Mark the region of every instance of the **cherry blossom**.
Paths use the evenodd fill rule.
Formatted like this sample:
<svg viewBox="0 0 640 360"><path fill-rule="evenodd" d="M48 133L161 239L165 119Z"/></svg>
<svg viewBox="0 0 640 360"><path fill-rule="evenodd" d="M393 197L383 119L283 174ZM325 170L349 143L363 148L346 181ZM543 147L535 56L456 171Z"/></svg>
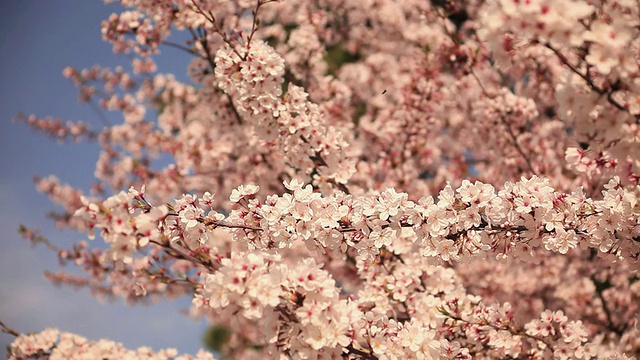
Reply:
<svg viewBox="0 0 640 360"><path fill-rule="evenodd" d="M59 226L84 233L89 239L64 250L27 226L19 228L24 239L51 247L63 264L73 263L86 273L86 277L59 272L46 275L54 283L89 288L97 298L123 298L129 303L148 303L162 297L190 297L190 316L206 319L231 334L216 352L224 358L344 359L532 359L629 359L640 356L640 286L639 136L638 5L635 1L539 0L416 1L224 1L120 0L126 10L102 22L103 36L117 52L131 55L131 69L64 69L64 75L78 88L80 101L123 114L121 124L72 122L33 116L15 118L59 141L89 141L101 148L90 193L76 189L51 176L36 179L37 187L64 210L52 216ZM107 340L92 341L53 328L16 337L10 349L11 358L82 358L214 359L212 354L180 355L174 350L128 349ZM163 72L153 59L172 50L191 56L187 83ZM172 42L174 32L185 32L189 38L183 45ZM107 247L91 248L94 241L103 241Z"/></svg>

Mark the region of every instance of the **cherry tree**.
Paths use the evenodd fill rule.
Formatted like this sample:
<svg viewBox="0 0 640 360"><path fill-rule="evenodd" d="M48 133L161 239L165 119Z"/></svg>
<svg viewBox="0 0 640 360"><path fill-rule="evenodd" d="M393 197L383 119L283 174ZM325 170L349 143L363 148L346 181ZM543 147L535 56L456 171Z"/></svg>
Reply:
<svg viewBox="0 0 640 360"><path fill-rule="evenodd" d="M119 0L127 10L111 16L102 23L102 37L113 44L114 52L131 55L132 71L95 67L83 70L68 68L63 72L79 90L80 99L122 114L122 122L96 129L88 124L32 116L19 119L58 141L88 141L101 147L92 193L84 193L51 176L37 180L37 188L66 210L54 217L59 227L81 232L91 239L64 250L29 228L20 228L25 239L51 247L62 263L77 264L87 275L48 274L52 282L87 287L97 297L124 298L129 304L147 304L158 298L192 298L191 317L204 318L227 333L215 357L238 359L550 359L629 359L640 356L640 82L640 3L632 0L283 0ZM211 359L213 354L180 355L174 350L129 349L108 340L93 341L51 328L38 333L18 334L10 348L10 358ZM192 59L187 71L192 81L185 84L158 69L153 59L167 48L177 48ZM170 33L187 33L186 43L172 43ZM105 241L107 249L91 247L91 241Z"/></svg>

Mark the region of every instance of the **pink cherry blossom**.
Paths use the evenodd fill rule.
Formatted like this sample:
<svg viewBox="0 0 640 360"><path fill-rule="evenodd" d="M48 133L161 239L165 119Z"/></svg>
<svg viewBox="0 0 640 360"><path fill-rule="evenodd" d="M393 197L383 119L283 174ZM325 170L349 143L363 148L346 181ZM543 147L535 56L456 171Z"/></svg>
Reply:
<svg viewBox="0 0 640 360"><path fill-rule="evenodd" d="M98 125L31 116L16 119L59 141L89 141L102 149L94 172L98 182L87 194L51 176L36 179L37 188L63 209L52 216L58 226L75 230L106 246L93 248L86 241L64 250L25 226L19 230L26 240L52 248L62 263L75 263L88 277L59 272L46 275L53 283L87 287L99 298L123 298L129 303L147 303L155 298L187 296L191 299L190 315L227 329L231 334L218 352L224 358L351 359L551 359L630 359L639 356L640 270L640 141L639 5L634 1L538 0L450 1L224 1L120 0L126 10L103 21L102 34L116 52L130 54L132 69L65 69L63 73L78 89L81 102L96 102L103 109L122 113L121 123ZM89 358L214 359L205 350L192 357L173 350L128 349L107 340L92 341L53 328L15 337L9 358ZM165 48L179 49L192 58L186 83L162 72L156 59ZM171 33L185 32L190 39L183 45L171 42Z"/></svg>

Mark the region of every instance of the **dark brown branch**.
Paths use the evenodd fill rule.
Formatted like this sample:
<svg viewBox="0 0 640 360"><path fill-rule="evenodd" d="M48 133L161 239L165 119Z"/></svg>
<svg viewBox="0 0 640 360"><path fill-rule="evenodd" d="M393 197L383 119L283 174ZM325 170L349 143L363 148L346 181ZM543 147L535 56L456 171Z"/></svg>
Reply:
<svg viewBox="0 0 640 360"><path fill-rule="evenodd" d="M607 283L607 281L602 282L596 279L595 275L591 275L590 278L595 287L596 294L602 305L602 309L605 314L607 321L606 327L611 331L615 333L619 336L623 335L624 331L614 324L612 314L607 302L603 295L604 291L610 287Z"/></svg>
<svg viewBox="0 0 640 360"><path fill-rule="evenodd" d="M608 102L618 109L629 113L629 109L612 98L613 92L613 87L610 87L606 90L597 86L589 76L587 72L583 73L567 59L567 57L558 50L553 47L548 43L543 45L552 51L559 59L562 63L571 69L571 71L581 77L586 83L590 89L601 95L606 95ZM636 115L636 119L638 118Z"/></svg>
<svg viewBox="0 0 640 360"><path fill-rule="evenodd" d="M362 359L369 359L376 360L379 358L373 354L368 350L363 350L355 348L352 344L351 344L344 348L348 351L342 353L344 354L342 355L354 354L358 355L362 357Z"/></svg>
<svg viewBox="0 0 640 360"><path fill-rule="evenodd" d="M2 332L8 334L12 335L16 337L20 335L18 332L8 327L1 321L0 322L0 327L2 328Z"/></svg>
<svg viewBox="0 0 640 360"><path fill-rule="evenodd" d="M212 271L216 270L215 266L210 260L204 261L195 257L185 253L173 247L168 243L164 243L154 240L150 240L150 242L159 246L163 248L168 255L173 257L177 259L189 261L195 264L199 264L208 269Z"/></svg>

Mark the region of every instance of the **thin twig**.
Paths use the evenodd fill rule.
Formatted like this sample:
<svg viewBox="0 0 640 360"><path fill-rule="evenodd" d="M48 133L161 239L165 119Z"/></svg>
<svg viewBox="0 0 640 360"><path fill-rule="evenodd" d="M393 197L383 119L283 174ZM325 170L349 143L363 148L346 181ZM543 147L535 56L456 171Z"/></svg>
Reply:
<svg viewBox="0 0 640 360"><path fill-rule="evenodd" d="M2 332L5 333L12 335L16 337L20 335L18 332L8 327L1 321L0 322L0 327L2 328Z"/></svg>
<svg viewBox="0 0 640 360"><path fill-rule="evenodd" d="M87 102L92 109L96 114L105 127L109 127L113 126L111 124L102 111L103 110L94 103L94 102L89 99Z"/></svg>
<svg viewBox="0 0 640 360"><path fill-rule="evenodd" d="M579 76L585 81L589 88L601 95L607 95L607 101L614 106L620 110L628 112L630 111L623 105L617 102L612 96L613 92L610 90L606 90L598 87L588 75L588 73L583 73L579 70L558 50L553 47L548 43L543 45L552 51L559 58L562 63L571 69L571 71Z"/></svg>
<svg viewBox="0 0 640 360"><path fill-rule="evenodd" d="M523 158L532 174L537 175L536 171L534 169L530 159L518 143L516 134L514 133L504 117L500 115L500 120L505 127L512 141L514 146L519 154ZM472 75L480 87L482 92L487 98L491 99L495 98L495 95L489 94L487 90L482 83L480 79L472 68L469 69L471 75Z"/></svg>
<svg viewBox="0 0 640 360"><path fill-rule="evenodd" d="M535 171L529 158L519 144L517 140L517 137L503 116L499 116L502 123L505 127L513 142L514 146L518 152L524 160L532 174L537 175L536 171Z"/></svg>
<svg viewBox="0 0 640 360"><path fill-rule="evenodd" d="M210 270L214 271L215 267L211 261L206 261L206 262L202 260L185 253L173 247L168 243L164 243L154 240L150 240L150 243L153 243L163 248L167 254L175 258L189 261L195 264L199 264Z"/></svg>
<svg viewBox="0 0 640 360"><path fill-rule="evenodd" d="M162 44L181 50L193 55L197 53L193 48L189 48L183 45L167 41L163 41ZM204 56L201 57L204 59Z"/></svg>

